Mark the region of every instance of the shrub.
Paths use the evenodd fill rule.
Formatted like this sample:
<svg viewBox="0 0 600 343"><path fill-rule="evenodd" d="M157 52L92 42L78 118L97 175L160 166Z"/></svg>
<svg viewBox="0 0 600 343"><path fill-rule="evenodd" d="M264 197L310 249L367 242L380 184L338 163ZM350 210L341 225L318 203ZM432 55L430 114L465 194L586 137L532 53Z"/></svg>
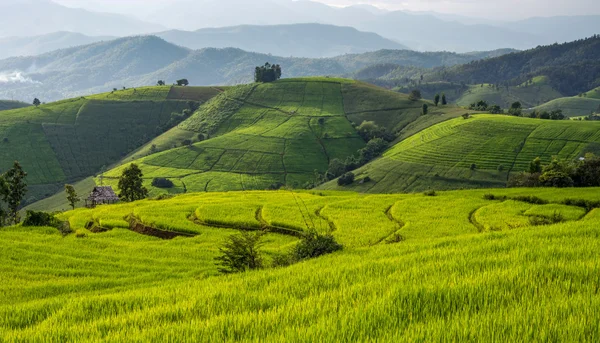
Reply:
<svg viewBox="0 0 600 343"><path fill-rule="evenodd" d="M500 172L502 172L504 169L505 168L504 165L500 164L499 166L498 164L497 170Z"/></svg>
<svg viewBox="0 0 600 343"><path fill-rule="evenodd" d="M343 249L343 246L337 242L331 233L325 234L320 234L314 230L310 230L294 248L292 252L293 261L301 261L307 259L313 258L338 251Z"/></svg>
<svg viewBox="0 0 600 343"><path fill-rule="evenodd" d="M78 238L83 238L87 237L87 233L85 231L81 230L77 230L75 235L77 239Z"/></svg>
<svg viewBox="0 0 600 343"><path fill-rule="evenodd" d="M250 232L244 231L239 234L229 236L227 240L219 249L221 255L215 258L219 272L227 274L263 268L263 261L259 249L262 244L261 240L264 232Z"/></svg>
<svg viewBox="0 0 600 343"><path fill-rule="evenodd" d="M465 120L470 118L470 114L468 113L463 113L465 114L461 115L464 120L465 118Z"/></svg>
<svg viewBox="0 0 600 343"><path fill-rule="evenodd" d="M4 138L3 139L3 143L8 143L9 141L10 140L6 137Z"/></svg>
<svg viewBox="0 0 600 343"><path fill-rule="evenodd" d="M515 196L510 198L513 200L528 203L538 205L543 205L548 204L548 201L547 201L536 196Z"/></svg>
<svg viewBox="0 0 600 343"><path fill-rule="evenodd" d="M549 225L563 222L565 220L564 219L563 215L556 211L555 211L552 216L530 216L529 221L532 226Z"/></svg>
<svg viewBox="0 0 600 343"><path fill-rule="evenodd" d="M23 223L24 226L41 227L54 227L58 228L61 226L61 222L57 219L55 217L52 213L33 211L27 210L25 219Z"/></svg>
<svg viewBox="0 0 600 343"><path fill-rule="evenodd" d="M172 188L174 187L174 183L170 180L165 178L154 178L152 182L152 186L165 189Z"/></svg>
<svg viewBox="0 0 600 343"><path fill-rule="evenodd" d="M355 176L352 172L348 172L341 176L338 180L338 185L341 186L349 185L353 183L354 182Z"/></svg>
<svg viewBox="0 0 600 343"><path fill-rule="evenodd" d="M484 194L483 199L486 200L491 200L491 201L495 200L499 200L503 201L507 199L507 197L505 196L497 196L493 194L491 194L487 193L489 194Z"/></svg>
<svg viewBox="0 0 600 343"><path fill-rule="evenodd" d="M429 190L423 193L425 194L423 195L428 196L436 196L437 194L435 190Z"/></svg>
<svg viewBox="0 0 600 343"><path fill-rule="evenodd" d="M471 163L470 169L472 170L476 170L477 169L477 165L473 163L472 165Z"/></svg>
<svg viewBox="0 0 600 343"><path fill-rule="evenodd" d="M386 244L390 244L399 243L403 241L404 241L404 237L398 233L394 233L391 237L386 240Z"/></svg>
<svg viewBox="0 0 600 343"><path fill-rule="evenodd" d="M188 139L184 140L183 140L181 144L183 146L190 146L192 145L192 141Z"/></svg>

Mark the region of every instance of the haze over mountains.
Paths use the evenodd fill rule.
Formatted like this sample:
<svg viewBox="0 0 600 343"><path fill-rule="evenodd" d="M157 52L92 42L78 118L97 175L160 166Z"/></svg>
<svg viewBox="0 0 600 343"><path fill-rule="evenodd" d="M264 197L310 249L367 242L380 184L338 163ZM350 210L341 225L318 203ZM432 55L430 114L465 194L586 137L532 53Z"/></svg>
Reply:
<svg viewBox="0 0 600 343"><path fill-rule="evenodd" d="M205 28L220 28L243 25L267 25L315 23L352 27L362 31L375 33L416 50L439 51L444 50L460 52L491 50L502 48L526 49L541 45L574 40L600 32L600 16L586 16L533 18L516 22L494 21L436 13L420 12L386 11L370 6L356 6L337 8L310 1L270 0L251 1L237 0L171 1L163 8L153 13L134 13L145 20L119 14L109 14L65 7L47 0L7 0L0 3L0 13L11 13L4 19L4 24L0 30L0 36L32 36L63 31L71 31L93 36L126 36L135 34L164 32L172 29L193 31ZM310 57L310 51L302 54L284 54ZM36 25L22 25L23 22L35 22ZM204 43L200 44L192 48L209 46ZM274 37L266 35L263 41ZM213 36L205 42L214 42ZM280 54L275 49L269 53ZM334 53L339 49L334 49L328 53ZM232 29L227 32L231 38Z"/></svg>
<svg viewBox="0 0 600 343"><path fill-rule="evenodd" d="M116 88L154 85L159 79L171 83L178 79L186 78L194 85L227 85L251 82L253 67L269 62L284 65L284 77L320 75L346 75L373 64L388 63L426 68L463 64L474 60L498 55L496 51L472 54L459 54L447 52L425 53L407 50L383 50L361 54L352 54L329 58L292 58L249 52L234 48L192 50L175 45L155 36L141 36L124 38L51 52L37 56L7 58L0 61L0 98L21 100L29 102L34 97L47 101L99 92L103 92Z"/></svg>

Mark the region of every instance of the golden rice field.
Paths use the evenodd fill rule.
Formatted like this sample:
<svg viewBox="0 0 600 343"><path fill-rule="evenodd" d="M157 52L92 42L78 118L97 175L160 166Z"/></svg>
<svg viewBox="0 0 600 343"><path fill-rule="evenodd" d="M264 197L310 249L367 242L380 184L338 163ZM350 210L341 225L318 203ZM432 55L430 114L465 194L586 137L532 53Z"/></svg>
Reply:
<svg viewBox="0 0 600 343"><path fill-rule="evenodd" d="M187 194L164 200L145 200L140 202L71 211L59 215L78 232L64 237L54 228L13 227L0 229L0 336L4 342L160 342L206 341L298 342L529 341L598 341L600 337L600 258L600 226L600 189L496 189L442 192L430 197L423 194L371 195L340 192L242 192ZM299 239L276 228L302 231L308 226L330 231L345 246L343 251L283 268L272 268L227 276L219 275L213 261L222 240L240 230L270 229L262 248L267 259L292 247ZM164 240L131 232L124 218L131 215L156 229L189 233L195 236ZM550 225L534 225L530 218L549 218L559 214L562 222ZM84 228L89 221L110 231L94 234Z"/></svg>

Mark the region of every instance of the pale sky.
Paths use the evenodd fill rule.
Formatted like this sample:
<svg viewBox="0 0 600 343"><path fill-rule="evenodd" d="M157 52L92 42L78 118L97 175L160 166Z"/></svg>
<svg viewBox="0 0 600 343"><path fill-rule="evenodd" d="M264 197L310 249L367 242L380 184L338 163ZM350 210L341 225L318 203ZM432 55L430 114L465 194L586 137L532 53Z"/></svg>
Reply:
<svg viewBox="0 0 600 343"><path fill-rule="evenodd" d="M367 4L390 10L428 11L478 17L495 18L501 20L520 19L535 16L550 16L567 15L600 14L600 0L374 0L370 1L362 0L313 0L335 6L346 6L358 4ZM53 0L57 2L72 7L81 7L96 11L124 13L142 18L146 15L171 2L180 0ZM287 0L273 0L281 2ZM194 0L198 3L203 0ZM251 1L261 1L259 0L247 0Z"/></svg>

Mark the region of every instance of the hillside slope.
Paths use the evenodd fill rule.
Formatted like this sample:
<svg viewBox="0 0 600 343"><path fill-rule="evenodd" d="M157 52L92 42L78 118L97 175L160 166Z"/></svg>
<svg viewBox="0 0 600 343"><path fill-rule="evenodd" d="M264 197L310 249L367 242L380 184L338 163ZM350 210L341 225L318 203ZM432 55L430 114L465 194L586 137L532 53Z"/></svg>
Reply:
<svg viewBox="0 0 600 343"><path fill-rule="evenodd" d="M510 174L526 170L531 160L540 156L544 162L549 162L552 156L569 159L574 159L588 152L600 152L600 122L553 121L513 117L498 115L478 115L469 119L457 118L428 128L395 145L380 158L355 171L358 179L368 176L373 181L342 188L373 193L416 192L431 189L435 190L492 187L504 187ZM333 181L320 187L324 189L342 189Z"/></svg>
<svg viewBox="0 0 600 343"><path fill-rule="evenodd" d="M494 58L476 61L463 65L435 70L425 77L426 81L437 81L464 82L468 84L480 84L485 83L518 85L540 76L546 76L550 86L565 95L572 96L596 87L600 86L600 63L597 57L600 53L600 36L596 36L567 43L542 46L527 51L517 52Z"/></svg>
<svg viewBox="0 0 600 343"><path fill-rule="evenodd" d="M373 121L390 132L400 133L421 122L421 109L423 102L408 100L407 96L365 84L343 79L317 78L287 79L268 84L254 84L232 88L210 101L191 117L172 130L149 143L124 161L133 161L142 167L147 186L155 193L166 192L149 185L154 177L169 178L175 182L176 187L165 191L177 193L184 192L255 189L264 189L286 185L297 188L315 179L315 171L324 172L333 158L343 159L356 153L366 144L351 124L359 125L366 120ZM125 164L104 174L104 181L114 186ZM440 111L438 117L445 113L457 115L452 107ZM148 156L152 144L159 152ZM198 134L211 139L199 141Z"/></svg>
<svg viewBox="0 0 600 343"><path fill-rule="evenodd" d="M178 87L167 86L132 89L66 100L36 107L30 107L5 111L0 116L0 170L6 170L11 167L13 161L18 160L28 174L29 193L25 202L29 203L53 194L65 184L96 174L102 168L118 161L129 153L167 129L173 112L180 113L188 107L188 99L195 101L205 101L218 93L216 89L195 88L185 89L189 92L195 92L202 95L203 99L196 97L182 97Z"/></svg>

